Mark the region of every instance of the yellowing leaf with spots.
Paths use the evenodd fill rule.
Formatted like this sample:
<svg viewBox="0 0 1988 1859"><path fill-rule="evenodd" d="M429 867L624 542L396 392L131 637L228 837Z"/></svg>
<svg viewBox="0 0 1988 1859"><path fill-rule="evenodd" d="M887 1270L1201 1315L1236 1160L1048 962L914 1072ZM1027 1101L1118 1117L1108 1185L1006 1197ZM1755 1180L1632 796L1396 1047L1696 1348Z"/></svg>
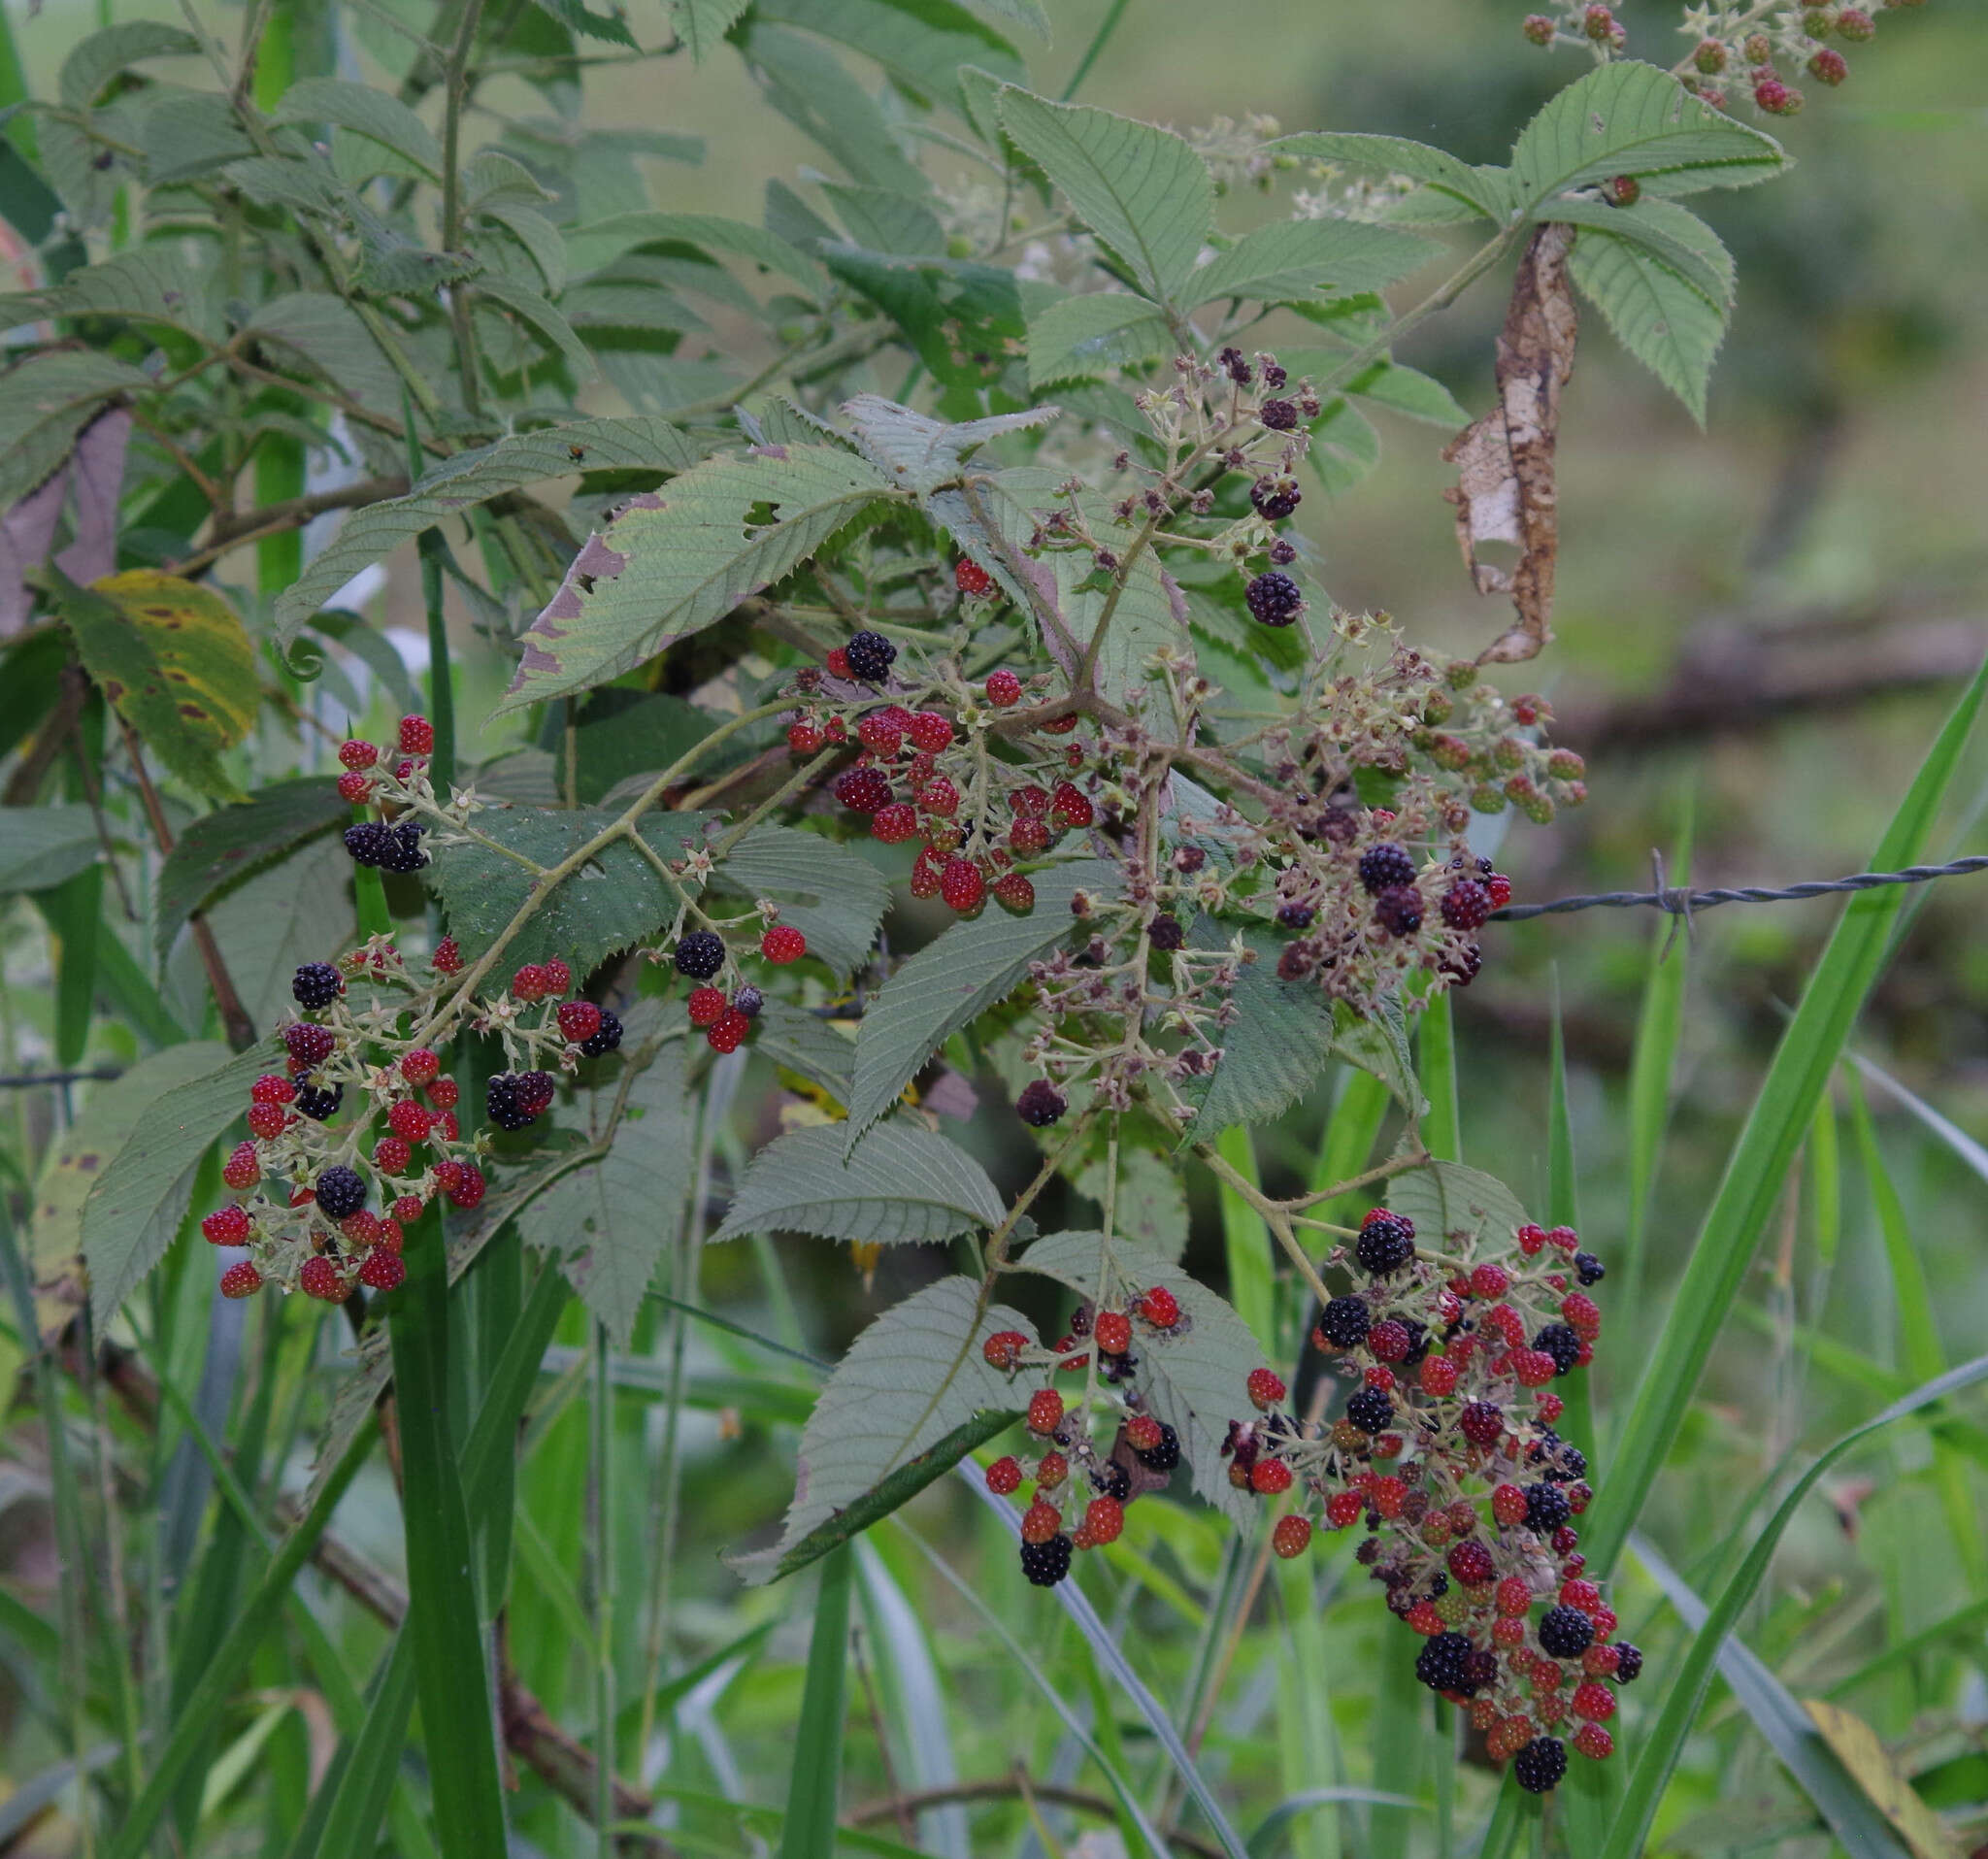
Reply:
<svg viewBox="0 0 1988 1859"><path fill-rule="evenodd" d="M246 739L261 697L255 650L233 609L215 589L150 569L110 575L85 589L57 578L54 593L85 669L150 751L182 781L216 799L241 799L240 790L221 766L221 753Z"/></svg>

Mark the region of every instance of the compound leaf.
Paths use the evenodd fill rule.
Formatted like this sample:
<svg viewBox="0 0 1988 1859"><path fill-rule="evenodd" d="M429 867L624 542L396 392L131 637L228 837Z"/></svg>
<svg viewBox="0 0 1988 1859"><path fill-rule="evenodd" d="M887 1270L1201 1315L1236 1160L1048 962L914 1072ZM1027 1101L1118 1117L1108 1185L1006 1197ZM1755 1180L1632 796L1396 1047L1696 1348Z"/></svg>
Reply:
<svg viewBox="0 0 1988 1859"><path fill-rule="evenodd" d="M1256 229L1192 274L1184 289L1189 308L1226 298L1266 301L1314 298L1320 290L1348 293L1379 290L1418 268L1440 249L1433 243L1413 234L1363 221L1330 218L1278 221Z"/></svg>
<svg viewBox="0 0 1988 1859"><path fill-rule="evenodd" d="M1571 254L1570 271L1575 285L1599 307L1620 343L1686 404L1700 423L1704 423L1709 373L1726 329L1726 314L1648 249L1592 228L1583 228Z"/></svg>

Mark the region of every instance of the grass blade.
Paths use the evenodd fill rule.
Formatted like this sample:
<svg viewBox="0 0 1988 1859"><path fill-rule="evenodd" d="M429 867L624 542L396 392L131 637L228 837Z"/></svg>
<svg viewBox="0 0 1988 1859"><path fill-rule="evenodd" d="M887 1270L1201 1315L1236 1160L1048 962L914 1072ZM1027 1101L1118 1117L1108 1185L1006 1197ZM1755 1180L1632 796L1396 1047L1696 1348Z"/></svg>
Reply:
<svg viewBox="0 0 1988 1859"><path fill-rule="evenodd" d="M852 1558L848 1544L842 1544L823 1558L800 1718L795 1728L795 1752L779 1850L780 1859L833 1859L846 1699L847 1643Z"/></svg>
<svg viewBox="0 0 1988 1859"><path fill-rule="evenodd" d="M1230 1302L1265 1349L1277 1349L1279 1333L1276 1318L1276 1288L1272 1240L1261 1218L1233 1187L1218 1183ZM1261 1183L1249 1127L1237 1123L1219 1133L1216 1151L1254 1186Z"/></svg>
<svg viewBox="0 0 1988 1859"><path fill-rule="evenodd" d="M1422 1131L1425 1147L1431 1156L1442 1160L1462 1162L1456 1050L1450 994L1444 990L1425 1008L1419 1027L1417 1054L1419 1081L1428 1100Z"/></svg>
<svg viewBox="0 0 1988 1859"><path fill-rule="evenodd" d="M1642 1851L1658 1806L1702 1706L1716 1666L1740 1614L1761 1584L1787 1524L1826 1471L1851 1449L1896 1420L1918 1411L1988 1378L1988 1356L1983 1356L1928 1382L1832 1443L1794 1485L1708 1610L1687 1654L1678 1667L1656 1722L1649 1726L1621 1806L1599 1859L1636 1859Z"/></svg>
<svg viewBox="0 0 1988 1859"><path fill-rule="evenodd" d="M1658 1341L1650 1355L1604 1483L1582 1532L1591 1577L1609 1573L1677 1434L1717 1335L1725 1323L1814 1111L1881 964L1902 901L1900 886L1860 892L1848 903L1806 989L1734 1149ZM1946 721L1870 863L1872 870L1895 870L1918 859L1988 690L1988 664L1984 664Z"/></svg>

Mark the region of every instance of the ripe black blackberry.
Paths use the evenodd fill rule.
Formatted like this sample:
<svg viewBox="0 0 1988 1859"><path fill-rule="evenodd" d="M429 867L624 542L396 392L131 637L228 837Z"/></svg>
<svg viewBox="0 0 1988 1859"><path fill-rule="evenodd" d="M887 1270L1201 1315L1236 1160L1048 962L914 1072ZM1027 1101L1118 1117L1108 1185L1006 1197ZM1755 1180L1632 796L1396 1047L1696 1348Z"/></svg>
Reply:
<svg viewBox="0 0 1988 1859"><path fill-rule="evenodd" d="M1362 1269L1376 1277L1390 1274L1408 1264L1415 1257L1414 1239L1415 1230L1412 1221L1383 1210L1374 1210L1362 1224L1355 1245L1355 1255Z"/></svg>
<svg viewBox="0 0 1988 1859"><path fill-rule="evenodd" d="M1640 1674L1643 1664L1643 1655L1640 1648L1630 1643L1618 1643L1616 1646L1617 1662L1614 1676L1619 1682L1633 1682Z"/></svg>
<svg viewBox="0 0 1988 1859"><path fill-rule="evenodd" d="M1015 1101L1016 1113L1030 1127L1044 1128L1054 1124L1067 1111L1067 1101L1061 1092L1046 1079L1035 1079L1025 1086Z"/></svg>
<svg viewBox="0 0 1988 1859"><path fill-rule="evenodd" d="M1364 1386L1349 1398L1345 1411L1347 1420L1360 1431L1375 1436L1387 1430L1394 1420L1394 1404L1385 1389Z"/></svg>
<svg viewBox="0 0 1988 1859"><path fill-rule="evenodd" d="M1552 1790L1566 1776L1568 1763L1565 1745L1556 1738L1542 1736L1535 1739L1518 1751L1512 1762L1513 1776L1522 1789L1535 1794L1543 1794Z"/></svg>
<svg viewBox="0 0 1988 1859"><path fill-rule="evenodd" d="M1297 583L1285 574L1272 570L1254 577L1245 587L1245 601L1252 615L1258 622L1275 627L1285 627L1294 623L1304 609L1304 597Z"/></svg>
<svg viewBox="0 0 1988 1859"><path fill-rule="evenodd" d="M1335 1297L1323 1307L1317 1328L1328 1343L1341 1349L1354 1348L1364 1342L1372 1325L1371 1311L1365 1300L1356 1296Z"/></svg>
<svg viewBox="0 0 1988 1859"><path fill-rule="evenodd" d="M1594 1624L1587 1613L1574 1607L1556 1606L1541 1616L1538 1626L1538 1635L1541 1646L1555 1659L1574 1659L1584 1652L1594 1641Z"/></svg>
<svg viewBox="0 0 1988 1859"><path fill-rule="evenodd" d="M1420 928L1424 913L1423 901L1419 892L1413 885L1403 885L1384 890L1375 897L1375 918L1387 933L1397 938L1406 938L1412 935Z"/></svg>
<svg viewBox="0 0 1988 1859"><path fill-rule="evenodd" d="M307 1011L317 1011L331 1005L343 990L343 982L339 970L330 963L305 963L295 971L291 991L298 1005Z"/></svg>
<svg viewBox="0 0 1988 1859"><path fill-rule="evenodd" d="M1597 1256L1585 1251L1577 1251L1574 1256L1573 1262L1578 1283L1585 1288L1599 1282L1606 1277L1607 1268Z"/></svg>
<svg viewBox="0 0 1988 1859"><path fill-rule="evenodd" d="M1525 1521L1528 1528L1542 1534L1558 1529L1568 1521L1572 1514L1571 1505L1560 1485L1549 1480L1523 1486L1527 1506Z"/></svg>
<svg viewBox="0 0 1988 1859"><path fill-rule="evenodd" d="M1114 1356L1108 1355L1103 1358L1099 1371L1101 1379L1110 1385L1118 1385L1130 1381L1135 1378L1140 1359L1133 1351L1126 1351Z"/></svg>
<svg viewBox="0 0 1988 1859"><path fill-rule="evenodd" d="M1249 492L1250 503L1259 515L1270 521L1280 520L1290 515L1302 501L1302 494L1295 481L1288 477L1267 477L1254 481Z"/></svg>
<svg viewBox="0 0 1988 1859"><path fill-rule="evenodd" d="M1143 1465L1151 1472L1168 1473L1178 1467L1181 1453L1177 1431L1169 1425L1161 1423L1159 1442L1147 1448L1132 1448Z"/></svg>
<svg viewBox="0 0 1988 1859"><path fill-rule="evenodd" d="M1540 1442L1535 1443L1528 1454L1528 1463L1544 1465L1544 1477L1556 1482L1573 1482L1584 1477L1587 1468L1586 1458L1579 1448L1561 1439L1548 1428Z"/></svg>
<svg viewBox="0 0 1988 1859"><path fill-rule="evenodd" d="M1358 875L1363 887L1372 895L1414 882L1417 869L1411 855L1401 846L1389 842L1369 847L1359 858Z"/></svg>
<svg viewBox="0 0 1988 1859"><path fill-rule="evenodd" d="M535 1120L539 1112L524 1103L520 1088L523 1082L523 1076L499 1072L487 1079L485 1106L487 1118L501 1129L512 1131L523 1129Z"/></svg>
<svg viewBox="0 0 1988 1859"><path fill-rule="evenodd" d="M343 1084L333 1084L328 1089L300 1083L293 1108L302 1115L320 1122L328 1121L341 1108L343 1097Z"/></svg>
<svg viewBox="0 0 1988 1859"><path fill-rule="evenodd" d="M1280 926L1297 930L1309 928L1315 918L1315 908L1309 904L1292 902L1281 905L1277 910L1276 920Z"/></svg>
<svg viewBox="0 0 1988 1859"><path fill-rule="evenodd" d="M1114 1460L1106 1459L1095 1462L1091 1472L1091 1482L1098 1495L1111 1498L1122 1502L1130 1495L1131 1485L1130 1474L1124 1466Z"/></svg>
<svg viewBox="0 0 1988 1859"><path fill-rule="evenodd" d="M584 1057L600 1057L618 1048L623 1038L623 1026L617 1015L604 1008L601 1012L600 1024L595 1033L580 1044L579 1050Z"/></svg>
<svg viewBox="0 0 1988 1859"><path fill-rule="evenodd" d="M430 861L420 843L426 829L417 822L405 821L391 829L379 863L386 871L405 874L422 870Z"/></svg>
<svg viewBox="0 0 1988 1859"><path fill-rule="evenodd" d="M1162 952L1172 952L1183 946L1185 939L1184 929L1177 919L1170 914L1162 913L1154 917L1148 926L1148 936L1151 947Z"/></svg>
<svg viewBox="0 0 1988 1859"><path fill-rule="evenodd" d="M1068 1576L1072 1557L1072 1543L1068 1535L1059 1533L1041 1544L1021 1543L1019 1551L1021 1567L1029 1582L1037 1586L1053 1587Z"/></svg>
<svg viewBox="0 0 1988 1859"><path fill-rule="evenodd" d="M1273 398L1264 400L1259 409L1258 416L1262 425L1270 431L1291 431L1298 423L1299 414L1295 404L1287 400Z"/></svg>
<svg viewBox="0 0 1988 1859"><path fill-rule="evenodd" d="M1425 1642L1415 1661L1415 1676L1421 1683L1435 1691L1466 1693L1472 1689L1470 1672L1473 1647L1470 1639L1462 1633L1445 1631L1436 1634Z"/></svg>
<svg viewBox="0 0 1988 1859"><path fill-rule="evenodd" d="M368 1194L367 1182L355 1170L344 1165L335 1165L322 1171L315 1183L315 1204L333 1221L342 1220L365 1207Z"/></svg>
<svg viewBox="0 0 1988 1859"><path fill-rule="evenodd" d="M695 979L707 979L717 974L724 964L725 946L721 937L710 931L693 931L680 939L675 953L675 965L679 972Z"/></svg>
<svg viewBox="0 0 1988 1859"><path fill-rule="evenodd" d="M392 845L392 830L381 822L368 820L355 823L346 828L343 835L343 843L349 856L362 867L379 868L384 863Z"/></svg>
<svg viewBox="0 0 1988 1859"><path fill-rule="evenodd" d="M885 679L897 655L897 647L882 635L867 630L853 634L844 649L852 675L863 681L877 683Z"/></svg>
<svg viewBox="0 0 1988 1859"><path fill-rule="evenodd" d="M1577 1366L1582 1344L1577 1333L1568 1324L1555 1322L1543 1325L1534 1336L1532 1345L1537 1350L1551 1356L1555 1364L1557 1376L1567 1376Z"/></svg>

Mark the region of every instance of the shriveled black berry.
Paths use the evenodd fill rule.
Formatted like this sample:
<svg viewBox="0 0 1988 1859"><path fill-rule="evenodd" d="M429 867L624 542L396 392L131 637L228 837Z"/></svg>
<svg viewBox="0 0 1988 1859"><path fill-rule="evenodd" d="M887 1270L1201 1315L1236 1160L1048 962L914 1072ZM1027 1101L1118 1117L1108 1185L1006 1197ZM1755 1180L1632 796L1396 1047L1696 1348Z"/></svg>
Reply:
<svg viewBox="0 0 1988 1859"><path fill-rule="evenodd" d="M721 937L710 931L693 931L680 939L675 953L675 965L679 973L696 979L707 979L717 974L724 964L725 946Z"/></svg>
<svg viewBox="0 0 1988 1859"><path fill-rule="evenodd" d="M1358 874L1363 887L1372 895L1413 882L1417 868L1410 854L1398 844L1384 843L1371 847L1360 856Z"/></svg>
<svg viewBox="0 0 1988 1859"><path fill-rule="evenodd" d="M1184 928L1175 916L1163 913L1154 917L1148 926L1148 936L1151 946L1160 952L1171 952L1183 946L1185 939Z"/></svg>
<svg viewBox="0 0 1988 1859"><path fill-rule="evenodd" d="M1416 1658L1415 1673L1417 1680L1434 1691L1466 1693L1470 1688L1471 1641L1465 1634L1445 1631L1436 1634L1426 1641Z"/></svg>
<svg viewBox="0 0 1988 1859"><path fill-rule="evenodd" d="M300 1084L293 1107L302 1115L320 1122L326 1121L336 1114L342 1104L343 1096L343 1084L334 1084L328 1088Z"/></svg>
<svg viewBox="0 0 1988 1859"><path fill-rule="evenodd" d="M1529 1448L1526 1456L1528 1464L1544 1467L1544 1477L1557 1482L1571 1482L1584 1477L1587 1467L1585 1456L1577 1447L1563 1440L1549 1428Z"/></svg>
<svg viewBox="0 0 1988 1859"><path fill-rule="evenodd" d="M1059 1533L1041 1544L1022 1543L1019 1548L1021 1567L1029 1582L1037 1586L1051 1587L1062 1581L1069 1573L1072 1557L1072 1543L1068 1535Z"/></svg>
<svg viewBox="0 0 1988 1859"><path fill-rule="evenodd" d="M1372 1324L1371 1311L1366 1301L1356 1295L1333 1298L1323 1307L1317 1328L1326 1341L1338 1348L1348 1349L1356 1347L1365 1341Z"/></svg>
<svg viewBox="0 0 1988 1859"><path fill-rule="evenodd" d="M339 970L329 963L305 963L295 971L291 991L298 1005L307 1011L317 1011L331 1005L343 990L343 981Z"/></svg>
<svg viewBox="0 0 1988 1859"><path fill-rule="evenodd" d="M1386 1390L1364 1386L1350 1397L1346 1409L1346 1418L1358 1429L1370 1435L1385 1432L1394 1420L1394 1405Z"/></svg>
<svg viewBox="0 0 1988 1859"><path fill-rule="evenodd" d="M1302 930L1310 926L1316 915L1314 907L1309 904L1291 902L1281 905L1277 910L1276 919L1280 926L1296 930Z"/></svg>
<svg viewBox="0 0 1988 1859"><path fill-rule="evenodd" d="M1576 1659L1594 1641L1593 1623L1588 1614L1574 1607L1557 1606L1541 1616L1537 1630L1541 1648L1556 1659Z"/></svg>
<svg viewBox="0 0 1988 1859"><path fill-rule="evenodd" d="M1249 492L1250 503L1259 515L1270 521L1280 520L1290 515L1302 501L1302 494L1295 481L1288 477L1267 477L1254 481Z"/></svg>
<svg viewBox="0 0 1988 1859"><path fill-rule="evenodd" d="M1481 948L1477 944L1474 943L1465 946L1459 955L1445 958L1441 966L1441 973L1450 979L1454 986L1469 986L1480 970L1482 961Z"/></svg>
<svg viewBox="0 0 1988 1859"><path fill-rule="evenodd" d="M1016 1113L1031 1127L1044 1128L1054 1124L1067 1111L1067 1101L1062 1093L1046 1079L1035 1079L1024 1088L1015 1101Z"/></svg>
<svg viewBox="0 0 1988 1859"><path fill-rule="evenodd" d="M731 1002L732 1008L749 1019L757 1016L763 1008L764 996L760 988L748 984L738 989Z"/></svg>
<svg viewBox="0 0 1988 1859"><path fill-rule="evenodd" d="M1252 372L1248 363L1240 350L1233 347L1225 347L1216 357L1217 362L1235 384L1247 387L1252 379Z"/></svg>
<svg viewBox="0 0 1988 1859"><path fill-rule="evenodd" d="M1640 1647L1628 1643L1616 1643L1617 1663L1614 1676L1619 1682L1633 1682L1640 1675L1643 1666L1643 1655Z"/></svg>
<svg viewBox="0 0 1988 1859"><path fill-rule="evenodd" d="M335 1165L321 1171L314 1186L316 1205L333 1221L341 1220L358 1212L365 1206L369 1190L364 1178L348 1166Z"/></svg>
<svg viewBox="0 0 1988 1859"><path fill-rule="evenodd" d="M1169 1473L1178 1466L1181 1454L1177 1432L1172 1426L1161 1423L1159 1442L1147 1448L1133 1447L1135 1454L1143 1466L1156 1473Z"/></svg>
<svg viewBox="0 0 1988 1859"><path fill-rule="evenodd" d="M1544 1794L1555 1788L1567 1774L1568 1761L1564 1743L1558 1739L1544 1736L1535 1739L1518 1751L1512 1762L1513 1776L1522 1789L1535 1794Z"/></svg>
<svg viewBox="0 0 1988 1859"><path fill-rule="evenodd" d="M1263 381L1266 387L1274 392L1281 389L1287 382L1287 372L1274 357L1260 356L1263 370Z"/></svg>
<svg viewBox="0 0 1988 1859"><path fill-rule="evenodd" d="M1107 1459L1095 1462L1090 1480L1098 1494L1122 1501L1129 1496L1131 1487L1130 1475L1125 1467L1114 1460Z"/></svg>
<svg viewBox="0 0 1988 1859"><path fill-rule="evenodd" d="M1558 1529L1572 1516L1572 1508L1566 1495L1559 1484L1548 1480L1524 1486L1527 1509L1525 1521L1528 1528L1542 1534Z"/></svg>
<svg viewBox="0 0 1988 1859"><path fill-rule="evenodd" d="M418 822L405 821L391 829L380 862L384 871L405 874L418 871L430 862L420 841L426 829Z"/></svg>
<svg viewBox="0 0 1988 1859"><path fill-rule="evenodd" d="M880 682L887 675L897 655L897 647L882 635L865 630L852 636L844 649L851 672L857 679L867 682Z"/></svg>
<svg viewBox="0 0 1988 1859"><path fill-rule="evenodd" d="M1274 566L1280 567L1287 566L1296 560L1298 551L1290 542L1281 538L1271 545L1267 552L1268 558Z"/></svg>
<svg viewBox="0 0 1988 1859"><path fill-rule="evenodd" d="M1420 928L1424 913L1423 901L1419 892L1413 885L1402 885L1382 891L1375 899L1375 915L1381 928L1394 937L1405 938L1412 935Z"/></svg>
<svg viewBox="0 0 1988 1859"><path fill-rule="evenodd" d="M1278 627L1290 626L1298 618L1305 605L1301 589L1290 577L1274 570L1255 576L1245 587L1245 601L1252 615L1259 623Z"/></svg>
<svg viewBox="0 0 1988 1859"><path fill-rule="evenodd" d="M349 856L362 867L379 868L384 864L392 846L392 830L383 823L368 820L353 824L345 829L343 842Z"/></svg>
<svg viewBox="0 0 1988 1859"><path fill-rule="evenodd" d="M1259 408L1258 416L1262 425L1272 431L1290 431L1297 425L1299 416L1297 406L1291 401L1274 398L1265 400Z"/></svg>
<svg viewBox="0 0 1988 1859"><path fill-rule="evenodd" d="M600 1023L597 1031L580 1044L579 1050L584 1057L599 1057L617 1049L623 1038L623 1027L617 1015L604 1008L601 1012Z"/></svg>
<svg viewBox="0 0 1988 1859"><path fill-rule="evenodd" d="M1581 1339L1570 1325L1556 1322L1543 1325L1533 1338L1532 1348L1551 1356L1555 1364L1556 1376L1567 1376L1577 1366L1581 1348Z"/></svg>
<svg viewBox="0 0 1988 1859"><path fill-rule="evenodd" d="M533 1122L545 1106L542 1102L535 1108L527 1101L532 1094L525 1087L525 1079L531 1076L498 1072L487 1079L485 1094L485 1108L488 1118L500 1128L509 1131L523 1129Z"/></svg>
<svg viewBox="0 0 1988 1859"><path fill-rule="evenodd" d="M1606 1277L1607 1267L1595 1254L1578 1250L1574 1256L1573 1262L1578 1283L1585 1288L1599 1282Z"/></svg>
<svg viewBox="0 0 1988 1859"><path fill-rule="evenodd" d="M1355 1244L1355 1255L1361 1267L1374 1276L1385 1276L1403 1268L1415 1257L1414 1240L1415 1228L1410 1220L1383 1210L1375 1210L1364 1220Z"/></svg>

